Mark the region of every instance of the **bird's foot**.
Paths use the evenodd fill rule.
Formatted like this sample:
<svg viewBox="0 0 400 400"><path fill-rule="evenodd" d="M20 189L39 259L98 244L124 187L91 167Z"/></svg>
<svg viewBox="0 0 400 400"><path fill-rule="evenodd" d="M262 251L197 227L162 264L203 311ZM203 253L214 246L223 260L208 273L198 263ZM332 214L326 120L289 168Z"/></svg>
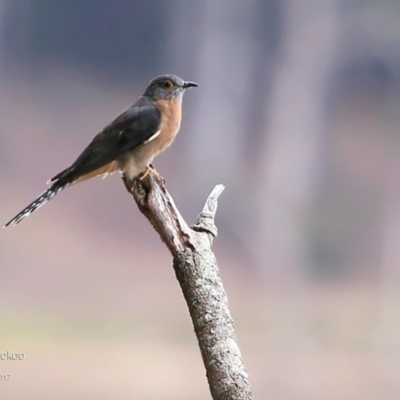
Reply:
<svg viewBox="0 0 400 400"><path fill-rule="evenodd" d="M152 164L146 167L146 168L141 174L139 177L139 180L143 181L149 174L150 172L155 176L157 180L162 181L164 181L164 178L157 172Z"/></svg>

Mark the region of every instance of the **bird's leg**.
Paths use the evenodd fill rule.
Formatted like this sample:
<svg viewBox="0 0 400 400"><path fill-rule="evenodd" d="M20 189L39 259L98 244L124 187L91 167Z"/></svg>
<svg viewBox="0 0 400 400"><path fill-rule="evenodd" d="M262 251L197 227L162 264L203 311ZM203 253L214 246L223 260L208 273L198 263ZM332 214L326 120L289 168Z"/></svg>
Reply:
<svg viewBox="0 0 400 400"><path fill-rule="evenodd" d="M143 180L146 178L152 169L150 166L147 166L145 170L140 174L139 179L140 180L142 181Z"/></svg>
<svg viewBox="0 0 400 400"><path fill-rule="evenodd" d="M157 180L162 181L164 181L164 178L157 172L152 164L146 167L146 168L141 174L139 178L139 180L143 180L147 177L150 172L155 176Z"/></svg>

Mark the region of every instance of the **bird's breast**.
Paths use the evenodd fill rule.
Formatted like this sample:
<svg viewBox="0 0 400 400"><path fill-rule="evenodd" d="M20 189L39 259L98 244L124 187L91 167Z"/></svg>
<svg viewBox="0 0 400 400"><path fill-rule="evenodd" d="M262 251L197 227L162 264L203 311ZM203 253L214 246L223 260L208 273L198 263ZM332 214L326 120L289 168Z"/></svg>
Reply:
<svg viewBox="0 0 400 400"><path fill-rule="evenodd" d="M181 98L178 98L174 100L159 100L156 102L156 106L159 110L161 114L160 130L160 134L154 141L160 146L162 151L172 143L174 139L180 128L181 120Z"/></svg>

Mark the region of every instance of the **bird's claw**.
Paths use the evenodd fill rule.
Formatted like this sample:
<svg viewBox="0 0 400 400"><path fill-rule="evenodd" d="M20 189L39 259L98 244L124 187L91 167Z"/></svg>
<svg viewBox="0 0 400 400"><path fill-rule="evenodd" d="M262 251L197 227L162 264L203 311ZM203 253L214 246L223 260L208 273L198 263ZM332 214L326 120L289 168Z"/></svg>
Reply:
<svg viewBox="0 0 400 400"><path fill-rule="evenodd" d="M143 181L149 174L150 172L155 176L157 180L162 181L164 181L164 178L157 172L153 166L154 165L150 165L146 167L146 168L141 174L139 177L139 180Z"/></svg>

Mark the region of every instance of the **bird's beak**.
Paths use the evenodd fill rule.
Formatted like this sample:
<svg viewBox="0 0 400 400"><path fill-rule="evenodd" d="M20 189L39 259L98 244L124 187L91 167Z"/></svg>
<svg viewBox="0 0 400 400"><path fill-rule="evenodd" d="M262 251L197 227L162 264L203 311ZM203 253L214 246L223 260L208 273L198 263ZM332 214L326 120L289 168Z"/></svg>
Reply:
<svg viewBox="0 0 400 400"><path fill-rule="evenodd" d="M198 87L198 84L193 82L184 82L183 86L181 86L185 89L193 87Z"/></svg>

